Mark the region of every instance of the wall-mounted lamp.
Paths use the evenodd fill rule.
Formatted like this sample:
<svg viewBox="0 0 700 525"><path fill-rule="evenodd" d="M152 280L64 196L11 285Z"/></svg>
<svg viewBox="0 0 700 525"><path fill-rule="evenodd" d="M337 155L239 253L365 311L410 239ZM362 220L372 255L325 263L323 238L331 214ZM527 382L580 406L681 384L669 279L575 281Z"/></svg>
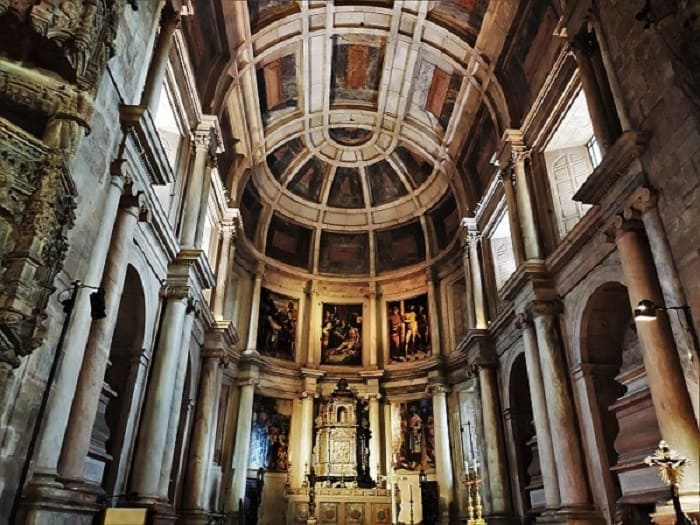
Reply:
<svg viewBox="0 0 700 525"><path fill-rule="evenodd" d="M419 480L419 485L422 487L427 481L427 474L424 469L421 469L418 476Z"/></svg>
<svg viewBox="0 0 700 525"><path fill-rule="evenodd" d="M635 321L647 321L654 320L657 316L657 312L660 310L664 311L667 310L685 310L688 306L673 306L663 307L648 299L642 299L633 311Z"/></svg>

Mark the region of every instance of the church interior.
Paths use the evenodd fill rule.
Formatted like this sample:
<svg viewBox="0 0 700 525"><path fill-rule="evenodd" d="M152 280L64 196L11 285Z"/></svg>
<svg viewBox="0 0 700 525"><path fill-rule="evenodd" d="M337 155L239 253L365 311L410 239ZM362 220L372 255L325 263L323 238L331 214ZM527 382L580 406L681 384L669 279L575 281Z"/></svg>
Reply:
<svg viewBox="0 0 700 525"><path fill-rule="evenodd" d="M700 386L700 0L0 0L0 524L302 525L689 524L700 521Z"/></svg>

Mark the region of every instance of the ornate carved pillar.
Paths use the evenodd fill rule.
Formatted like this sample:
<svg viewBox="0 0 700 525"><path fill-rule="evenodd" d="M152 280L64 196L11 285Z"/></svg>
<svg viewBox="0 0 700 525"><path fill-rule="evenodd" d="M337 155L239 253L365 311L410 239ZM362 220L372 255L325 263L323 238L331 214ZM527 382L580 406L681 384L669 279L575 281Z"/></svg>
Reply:
<svg viewBox="0 0 700 525"><path fill-rule="evenodd" d="M200 125L193 132L192 144L194 151L194 162L188 178L180 237L181 247L193 249L198 248L197 242L198 228L200 220L200 211L202 207L203 194L208 188L210 181L210 173L215 146L213 117L203 116Z"/></svg>
<svg viewBox="0 0 700 525"><path fill-rule="evenodd" d="M557 316L560 310L560 304L553 302L535 301L529 307L533 316L546 403L547 413L553 448L556 452L556 468L559 485L560 502L562 510L589 509L590 501L581 452L581 444L576 426L574 409L567 382L566 366L557 328Z"/></svg>
<svg viewBox="0 0 700 525"><path fill-rule="evenodd" d="M545 495L545 507L552 510L558 508L560 503L559 487L552 438L547 414L547 410L543 380L539 359L539 350L530 314L521 313L517 315L516 326L522 330L525 359L534 420L538 451Z"/></svg>
<svg viewBox="0 0 700 525"><path fill-rule="evenodd" d="M207 487L207 477L211 463L212 449L211 445L213 436L216 430L216 422L218 410L222 369L225 364L225 351L221 348L206 348L203 352L200 379L195 411L195 419L189 449L189 456L182 507L190 511L205 511L209 510Z"/></svg>
<svg viewBox="0 0 700 525"><path fill-rule="evenodd" d="M183 403L183 395L185 388L185 382L187 378L187 366L192 335L192 330L195 319L201 312L201 306L198 301L191 298L188 300L185 318L183 323L180 343L180 347L174 380L174 385L171 402L169 406L169 416L159 483L159 494L161 498L167 500L176 448L178 430L181 418L186 422L192 405L192 398L188 396L187 401ZM186 408L184 416L182 412L183 404ZM180 455L183 451L177 451Z"/></svg>
<svg viewBox="0 0 700 525"><path fill-rule="evenodd" d="M526 163L530 157L530 150L525 148L522 142L518 143L511 142L511 148L517 205L519 221L523 239L525 259L543 259L535 218L534 209L535 204L533 201L530 189L529 181L526 170Z"/></svg>
<svg viewBox="0 0 700 525"><path fill-rule="evenodd" d="M237 209L235 209L232 217L221 224L221 231L222 241L216 275L216 286L213 295L213 299L212 312L215 319L222 320L224 315L224 302L226 294L226 287L229 280L229 264L233 262L235 254L235 242L239 220L239 214Z"/></svg>
<svg viewBox="0 0 700 525"><path fill-rule="evenodd" d="M516 199L515 191L513 185L513 177L509 168L500 172L500 178L503 185L506 199L507 210L511 235L511 240L515 261L516 267L520 265L525 259L523 244L523 238L520 225L519 214L519 204Z"/></svg>
<svg viewBox="0 0 700 525"><path fill-rule="evenodd" d="M571 49L577 62L581 81L595 135L603 155L612 144L612 139L610 129L606 117L606 113L603 100L591 61L591 50L587 42L580 38L575 38L571 43Z"/></svg>
<svg viewBox="0 0 700 525"><path fill-rule="evenodd" d="M133 463L133 471L131 475L131 489L138 494L138 498L146 502L152 501L158 498L162 464L164 456L174 390L174 380L178 367L179 357L182 352L182 338L184 321L186 314L190 289L185 283L175 281L165 286L162 292L166 299L158 346L155 352L153 369L149 384L146 402L141 419L141 426Z"/></svg>
<svg viewBox="0 0 700 525"><path fill-rule="evenodd" d="M686 387L678 354L672 334L668 316L665 311L659 311L654 320L635 320L638 335L644 351L643 358L653 404L662 437L683 456L687 457L696 466L700 460L699 453L700 434ZM644 228L641 222L636 220L627 220L617 215L607 230L608 236L613 238L618 250L632 308L636 308L642 299L650 300L659 305L664 305L664 299L654 267L652 256L644 234ZM688 468L681 484L681 492L696 495L700 484L698 468Z"/></svg>
<svg viewBox="0 0 700 525"><path fill-rule="evenodd" d="M47 476L51 478L56 474L58 461L77 383L84 352L90 329L91 322L89 302L90 290L83 289L78 292L64 346L62 364L59 368L51 395L49 398L34 457L34 480ZM102 215L87 263L87 267L82 281L87 285L95 286L101 281L120 199L127 179L122 173L122 160L112 162L112 175L105 199L102 206Z"/></svg>
<svg viewBox="0 0 700 525"><path fill-rule="evenodd" d="M168 1L161 11L160 28L151 60L146 81L142 95L141 105L148 107L153 114L156 112L165 77L173 35L176 29L179 27L181 18L179 13L174 12Z"/></svg>
<svg viewBox="0 0 700 525"><path fill-rule="evenodd" d="M255 269L253 290L250 309L250 321L248 333L247 344L244 353L247 354L257 353L257 337L259 318L262 281L265 267L263 263L260 263Z"/></svg>
<svg viewBox="0 0 700 525"><path fill-rule="evenodd" d="M432 395L434 422L436 475L440 489L440 507L443 523L447 523L447 518L453 498L454 487L449 436L449 421L446 396L448 387L439 380L431 384L428 388Z"/></svg>
<svg viewBox="0 0 700 525"><path fill-rule="evenodd" d="M491 516L504 516L512 513L506 461L506 452L503 440L503 431L501 423L501 413L499 405L496 366L489 364L480 364L479 369L479 382L481 398L486 454L488 470L488 481L491 499Z"/></svg>
<svg viewBox="0 0 700 525"><path fill-rule="evenodd" d="M625 212L625 217L632 220L638 212L642 219L666 305L685 308L678 310L678 316L671 315L670 320L673 327L686 384L694 410L696 420L700 418L700 361L700 349L697 341L693 334L695 330L691 313L673 257L670 246L657 204L657 193L650 188L640 187L630 197L631 206Z"/></svg>
<svg viewBox="0 0 700 525"><path fill-rule="evenodd" d="M58 465L59 477L74 482L82 482L85 459L89 450L93 426L96 416L109 356L126 275L128 259L141 207L138 196L125 196L122 201L115 225L102 282L105 292L106 318L92 321L80 371L77 387L71 410Z"/></svg>
<svg viewBox="0 0 700 525"><path fill-rule="evenodd" d="M480 239L480 232L478 231L475 219L467 218L463 219L462 226L466 228L465 237L465 241L469 248L469 258L472 290L474 305L475 328L480 329L484 329L488 328L486 304L481 270L481 266L478 248L478 243Z"/></svg>
<svg viewBox="0 0 700 525"><path fill-rule="evenodd" d="M239 404L239 411L237 421L237 430L232 464L234 469L231 488L227 505L229 511L235 514L241 512L243 508L238 505L244 501L250 449L250 443L252 426L253 406L255 386L259 383L259 363L253 355L245 355L242 359L239 385L240 389Z"/></svg>

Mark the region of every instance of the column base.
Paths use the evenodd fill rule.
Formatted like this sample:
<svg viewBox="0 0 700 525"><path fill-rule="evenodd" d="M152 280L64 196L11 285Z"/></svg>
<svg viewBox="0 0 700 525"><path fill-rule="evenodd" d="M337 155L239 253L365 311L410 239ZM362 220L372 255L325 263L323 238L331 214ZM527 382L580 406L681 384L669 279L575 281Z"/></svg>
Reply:
<svg viewBox="0 0 700 525"><path fill-rule="evenodd" d="M516 525L520 524L520 520L514 514L502 513L494 513L485 516L485 521L490 525Z"/></svg>
<svg viewBox="0 0 700 525"><path fill-rule="evenodd" d="M92 525L95 517L103 510L104 506L100 500L105 495L102 487L85 483L77 483L65 486L54 478L48 476L32 480L25 490L25 495L18 510L17 523L22 523L26 525L42 525L48 523L55 525Z"/></svg>
<svg viewBox="0 0 700 525"><path fill-rule="evenodd" d="M190 509L180 511L178 525L206 525L211 522L211 515L209 511L202 509Z"/></svg>
<svg viewBox="0 0 700 525"><path fill-rule="evenodd" d="M540 523L550 525L605 525L605 520L600 513L589 509L573 508L568 508L564 507L556 510L544 512L536 518L536 523Z"/></svg>

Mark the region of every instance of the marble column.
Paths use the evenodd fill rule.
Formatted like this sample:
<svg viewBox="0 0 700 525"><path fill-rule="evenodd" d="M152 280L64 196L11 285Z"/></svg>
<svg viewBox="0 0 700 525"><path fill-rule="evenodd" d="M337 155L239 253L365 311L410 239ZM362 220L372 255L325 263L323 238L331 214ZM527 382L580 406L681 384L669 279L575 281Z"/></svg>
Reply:
<svg viewBox="0 0 700 525"><path fill-rule="evenodd" d="M255 387L259 382L259 366L254 356L244 356L241 365L241 371L239 385L240 390L239 399L239 411L237 421L237 427L232 465L235 470L232 477L231 489L229 493L228 509L231 513L231 523L235 523L235 515L243 510L238 503L245 500L245 494L250 448L250 443L252 427L253 406Z"/></svg>
<svg viewBox="0 0 700 525"><path fill-rule="evenodd" d="M183 405L183 395L186 386L187 372L187 366L189 359L190 344L192 337L192 330L195 318L199 315L201 309L198 301L190 299L188 302L180 341L181 347L179 353L176 371L173 382L174 386L169 410L170 416L168 420L164 451L159 484L159 496L167 500L176 448L178 430L182 418L186 420L192 400L189 396L186 403L187 409L183 417L182 411Z"/></svg>
<svg viewBox="0 0 700 525"><path fill-rule="evenodd" d="M612 144L612 140L602 96L597 81L591 60L590 51L586 43L582 39L577 39L571 43L571 48L577 63L579 71L582 86L586 100L595 136L600 149L603 155Z"/></svg>
<svg viewBox="0 0 700 525"><path fill-rule="evenodd" d="M699 450L700 434L686 387L678 353L672 335L668 315L660 310L654 320L635 320L638 335L644 351L643 358L651 395L661 435L679 454L688 458L693 466L700 463ZM659 305L664 305L664 299L654 267L653 260L641 222L634 220L625 220L618 215L613 222L608 232L614 235L632 308L636 308L640 300L650 300ZM688 468L680 487L683 493L698 495L700 473L697 468Z"/></svg>
<svg viewBox="0 0 700 525"><path fill-rule="evenodd" d="M429 330L430 330L429 337L432 355L440 355L441 351L440 333L439 320L440 316L438 310L438 305L435 294L435 283L433 269L426 270L427 297L428 301L429 323L430 321Z"/></svg>
<svg viewBox="0 0 700 525"><path fill-rule="evenodd" d="M34 479L46 477L53 478L56 474L59 457L77 383L86 343L88 339L91 322L89 299L90 289L83 289L78 291L71 318L70 325L63 346L63 355L45 412L34 456ZM126 178L121 172L122 162L115 161L112 165L112 175L105 199L101 207L102 212L82 282L87 285L96 286L101 282L104 268L121 196L124 188Z"/></svg>
<svg viewBox="0 0 700 525"><path fill-rule="evenodd" d="M437 383L430 386L432 393L434 424L435 448L436 477L438 481L440 490L440 508L442 516L441 523L448 523L447 518L453 498L454 487L449 436L449 422L446 397L447 389L445 385Z"/></svg>
<svg viewBox="0 0 700 525"><path fill-rule="evenodd" d="M202 247L205 225L209 209L209 197L211 190L212 171L217 168L217 162L216 153L214 150L214 144L212 144L207 160L204 176L202 183L196 228L195 235L195 246L201 248L207 249L207 247Z"/></svg>
<svg viewBox="0 0 700 525"><path fill-rule="evenodd" d="M488 483L490 491L491 514L504 516L512 512L506 460L506 452L504 444L498 397L498 385L495 365L479 365L479 380L482 410L483 428L488 476Z"/></svg>
<svg viewBox="0 0 700 525"><path fill-rule="evenodd" d="M542 252L539 239L534 211L534 205L526 170L526 161L529 159L530 151L525 149L522 145L513 145L512 157L513 165L513 173L515 181L515 189L520 231L522 231L525 259L530 260L534 259L538 260L543 258Z"/></svg>
<svg viewBox="0 0 700 525"><path fill-rule="evenodd" d="M174 389L174 378L177 372L179 357L182 352L182 336L188 301L189 287L175 282L174 285L166 285L163 291L166 300L162 323L145 405L141 420L141 426L133 463L133 470L131 476L131 490L145 501L158 499L162 463L165 452L166 440Z"/></svg>
<svg viewBox="0 0 700 525"><path fill-rule="evenodd" d="M465 281L466 292L469 298L467 301L467 328L476 328L473 289L470 267L470 243L465 240L462 244L462 256L463 270Z"/></svg>
<svg viewBox="0 0 700 525"><path fill-rule="evenodd" d="M220 320L224 319L224 305L226 293L226 286L229 279L229 265L233 262L235 254L235 241L237 233L237 220L234 216L233 220L224 222L221 226L221 231L222 241L216 275L216 283L213 295L212 313L215 319Z"/></svg>
<svg viewBox="0 0 700 525"><path fill-rule="evenodd" d="M522 331L525 360L535 428L540 466L543 482L546 508L552 510L558 508L560 504L560 499L557 469L548 418L544 387L539 358L539 351L531 317L527 314L518 314L516 324Z"/></svg>
<svg viewBox="0 0 700 525"><path fill-rule="evenodd" d="M691 313L670 246L657 204L657 193L650 188L640 186L631 197L631 207L625 211L625 218L632 219L636 213L640 213L642 219L666 305L683 308L677 311L678 315L670 315L670 320L673 327L686 383L695 414L696 420L700 419L700 349L696 338Z"/></svg>
<svg viewBox="0 0 700 525"><path fill-rule="evenodd" d="M59 478L67 480L82 482L85 458L89 450L92 433L110 353L112 339L117 321L119 307L124 286L129 256L139 215L140 205L137 196L124 197L116 220L102 282L105 294L106 317L92 322L78 380L78 384L71 408L70 415L58 464Z"/></svg>
<svg viewBox="0 0 700 525"><path fill-rule="evenodd" d="M563 510L588 509L590 505L589 493L583 463L581 441L578 434L575 418L575 413L567 381L566 366L558 332L557 322L560 305L553 302L536 301L529 305L533 316L546 403L547 413L553 448L556 452L556 467L560 497L560 505Z"/></svg>
<svg viewBox="0 0 700 525"><path fill-rule="evenodd" d="M368 317L366 330L368 330L369 366L373 369L377 368L378 359L377 358L378 349L377 338L378 329L377 325L378 321L377 310L377 294L376 283L372 282L370 285L370 291L368 295Z"/></svg>
<svg viewBox="0 0 700 525"><path fill-rule="evenodd" d="M475 220L467 218L463 220L462 224L466 230L465 242L469 247L469 256L472 291L474 304L475 329L484 329L488 328L486 303L481 270L481 265L478 248L478 243L480 239L480 234L477 228Z"/></svg>
<svg viewBox="0 0 700 525"><path fill-rule="evenodd" d="M202 197L205 185L209 178L212 137L213 133L208 121L203 121L199 127L193 131L192 145L194 150L194 161L187 182L180 237L180 243L182 247L191 249L198 248L196 241L199 221Z"/></svg>
<svg viewBox="0 0 700 525"><path fill-rule="evenodd" d="M513 186L513 177L509 168L500 172L501 181L503 185L506 200L506 204L511 235L511 240L515 261L516 268L525 260L525 254L523 244L523 236L521 231L518 206L520 206L516 199L515 190Z"/></svg>
<svg viewBox="0 0 700 525"><path fill-rule="evenodd" d="M154 115L157 110L158 104L164 81L168 63L173 34L180 24L180 15L174 12L167 1L161 12L160 28L149 67L146 81L142 95L141 105L147 107Z"/></svg>
<svg viewBox="0 0 700 525"><path fill-rule="evenodd" d="M373 480L378 481L380 459L381 441L381 433L379 413L379 400L382 396L378 392L370 394L369 401L369 420L371 436L370 443L370 475Z"/></svg>
<svg viewBox="0 0 700 525"><path fill-rule="evenodd" d="M207 498L207 478L211 462L211 448L212 438L216 430L215 424L218 411L218 401L222 361L225 355L221 349L208 349L203 352L199 386L195 411L195 419L189 449L189 458L182 504L183 509L204 511L209 510Z"/></svg>
<svg viewBox="0 0 700 525"><path fill-rule="evenodd" d="M295 466L295 477L292 482L294 487L301 487L307 472L312 466L312 451L314 427L313 412L314 398L317 391L317 380L323 373L316 370L306 369L302 369L304 391L301 398L301 416L300 433L299 437L300 441L298 449L299 453Z"/></svg>
<svg viewBox="0 0 700 525"><path fill-rule="evenodd" d="M251 300L250 313L250 322L246 347L244 353L248 354L257 353L257 337L259 318L262 281L264 273L264 264L260 263L255 271L253 291Z"/></svg>

